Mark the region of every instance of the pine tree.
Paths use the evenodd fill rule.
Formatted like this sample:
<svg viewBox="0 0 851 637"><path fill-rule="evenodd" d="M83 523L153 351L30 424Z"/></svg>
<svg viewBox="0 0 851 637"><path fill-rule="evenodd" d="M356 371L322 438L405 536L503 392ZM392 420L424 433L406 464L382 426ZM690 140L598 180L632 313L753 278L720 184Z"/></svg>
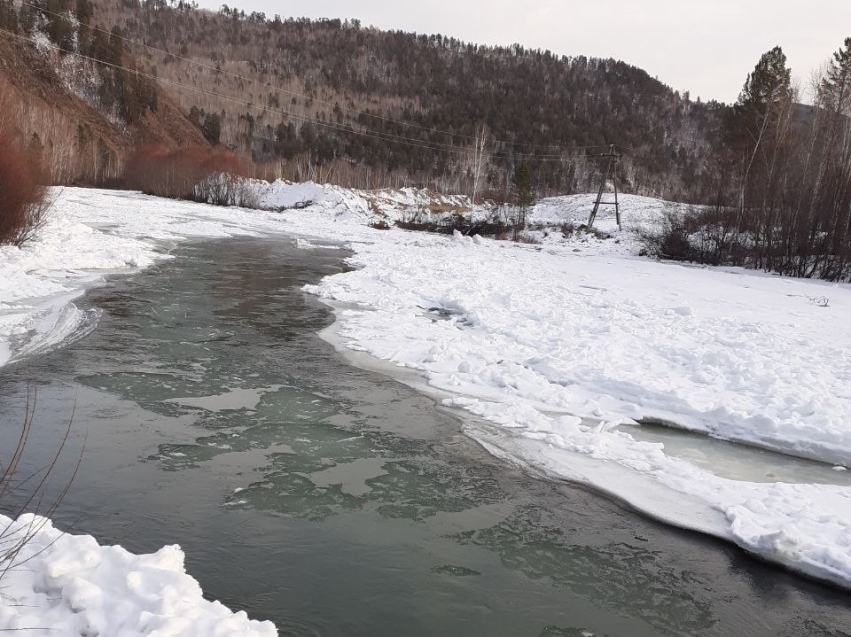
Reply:
<svg viewBox="0 0 851 637"><path fill-rule="evenodd" d="M738 99L726 121L725 134L727 143L732 150L734 160L741 161L739 204L740 216L744 215L746 208L756 201L764 201L760 189L770 181L772 172L770 156L776 158L778 150L788 141L789 125L792 113L793 93L791 86L791 69L787 67L787 58L779 46L763 54L752 72L748 76Z"/></svg>
<svg viewBox="0 0 851 637"><path fill-rule="evenodd" d="M18 17L16 11L15 6L11 0L0 0L0 28L16 33L18 29Z"/></svg>
<svg viewBox="0 0 851 637"><path fill-rule="evenodd" d="M219 145L221 133L221 116L217 113L211 113L206 115L202 127L202 133L207 140L214 145Z"/></svg>
<svg viewBox="0 0 851 637"><path fill-rule="evenodd" d="M834 53L833 58L827 70L826 76L819 87L819 99L823 107L834 113L851 114L851 37L844 40L844 48Z"/></svg>
<svg viewBox="0 0 851 637"><path fill-rule="evenodd" d="M790 96L791 70L786 65L786 57L779 45L763 54L752 72L748 76L738 99L728 117L726 124L727 140L732 147L740 150L750 147L761 137L763 132L768 126L772 117L777 111L777 106Z"/></svg>
<svg viewBox="0 0 851 637"><path fill-rule="evenodd" d="M770 109L771 105L785 98L789 92L791 80L791 70L786 65L788 60L779 45L762 55L753 72L749 74L734 109L742 113L754 113L764 116Z"/></svg>
<svg viewBox="0 0 851 637"><path fill-rule="evenodd" d="M761 137L770 126L780 110L779 106L790 98L791 90L791 70L786 65L786 57L780 47L775 47L762 55L753 72L749 74L737 101L728 113L725 124L725 135L727 144L739 154L752 152L754 145L759 145Z"/></svg>

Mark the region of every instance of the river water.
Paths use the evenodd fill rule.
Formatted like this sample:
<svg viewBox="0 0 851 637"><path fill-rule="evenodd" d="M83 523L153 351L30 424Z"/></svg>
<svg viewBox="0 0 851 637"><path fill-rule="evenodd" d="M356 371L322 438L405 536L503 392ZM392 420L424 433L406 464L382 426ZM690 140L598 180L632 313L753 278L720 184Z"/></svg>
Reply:
<svg viewBox="0 0 851 637"><path fill-rule="evenodd" d="M458 420L409 388L380 375L352 367L315 334L333 321L330 311L299 288L342 269L343 250L299 250L289 238L231 240L183 245L171 260L89 292L81 304L102 311L99 327L81 341L0 371L1 444L9 444L21 424L27 399L36 396L34 428L23 474L47 465L70 421L71 435L55 474L54 491L60 489L82 456L73 487L53 517L59 523L138 553L178 542L187 553L187 570L200 581L206 594L257 619L273 619L282 636L571 636L838 636L851 634L850 595L797 577L752 559L731 545L652 522L579 487L533 479L491 457L463 435Z"/></svg>

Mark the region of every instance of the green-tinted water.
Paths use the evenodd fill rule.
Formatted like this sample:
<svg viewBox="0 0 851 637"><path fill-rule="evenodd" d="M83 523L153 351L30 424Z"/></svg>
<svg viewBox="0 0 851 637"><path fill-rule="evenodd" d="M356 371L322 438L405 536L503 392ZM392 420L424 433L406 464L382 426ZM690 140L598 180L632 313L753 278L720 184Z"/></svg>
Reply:
<svg viewBox="0 0 851 637"><path fill-rule="evenodd" d="M314 334L332 320L326 308L299 291L300 286L340 269L341 251L301 251L286 239L245 239L186 246L177 252L178 258L90 293L85 302L104 311L98 330L75 345L1 371L2 443L13 436L23 412L29 381L38 386L37 427L25 470L43 466L73 410L73 441L63 455L66 476L85 442L81 470L56 519L136 552L151 552L166 543L179 543L187 553L187 566L209 596L278 624L281 635L372 636L612 636L701 635L705 636L844 635L851 633L849 596L751 560L734 547L650 522L582 489L532 479L493 459L461 434L458 421L406 387L375 374L350 367Z"/></svg>

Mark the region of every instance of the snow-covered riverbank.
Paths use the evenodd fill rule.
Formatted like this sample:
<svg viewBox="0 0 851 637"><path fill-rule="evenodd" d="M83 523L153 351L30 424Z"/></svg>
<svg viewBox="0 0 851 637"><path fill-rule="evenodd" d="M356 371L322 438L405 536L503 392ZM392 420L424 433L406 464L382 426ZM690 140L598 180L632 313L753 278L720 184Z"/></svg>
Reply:
<svg viewBox="0 0 851 637"><path fill-rule="evenodd" d="M221 208L156 199L132 193L68 189L60 195L51 222L32 246L0 250L0 364L31 355L85 334L98 320L75 309L72 300L105 274L144 267L166 256L170 245L189 238L289 232L303 236L298 245L308 250L314 241L346 241L354 250L353 271L327 278L308 291L339 306L337 333L347 347L416 373L449 404L479 418L467 431L495 454L549 476L587 482L661 519L722 537L760 555L817 577L851 587L851 487L834 484L791 484L734 480L665 453L662 446L631 437L629 424L648 417L716 436L839 465L851 463L851 336L842 328L851 314L851 287L746 273L667 264L640 258L631 224L663 214L663 202L628 196L623 209L627 229L606 240L580 234L566 241L558 230L562 222L579 221L587 214L588 196L542 201L531 217L550 226L539 233L541 245L371 229L376 209L387 218L421 205L422 192L388 193L366 202L361 194L309 185L275 191L277 207L298 203L300 209L276 213ZM267 634L268 626L247 625L246 631L219 634ZM4 579L21 597L36 587ZM15 627L7 615L0 614L0 628ZM603 217L601 226L614 233L613 220ZM75 612L71 601L60 596L69 614ZM69 555L51 553L52 559L69 560ZM77 565L84 580L87 564Z"/></svg>
<svg viewBox="0 0 851 637"><path fill-rule="evenodd" d="M547 474L591 483L660 519L728 539L753 552L803 572L847 586L851 580L851 490L846 486L747 482L727 479L666 454L661 445L634 440L625 424L648 418L785 453L843 466L851 457L851 341L842 327L851 310L851 291L847 286L669 264L619 255L620 245L592 240L580 244L524 246L457 236L447 239L395 232L391 237L356 247L355 271L326 279L309 290L331 301L361 308L341 311L339 333L349 347L424 374L430 386L453 395L444 401L496 424L493 429L470 428L471 434L496 453ZM827 308L811 299L828 297Z"/></svg>
<svg viewBox="0 0 851 637"><path fill-rule="evenodd" d="M0 514L0 540L3 552L22 542L22 549L15 557L11 568L3 573L0 603L0 630L38 636L120 635L129 637L140 635L177 635L189 637L272 637L278 634L272 623L251 621L243 611L234 613L218 602L205 600L200 586L184 569L184 555L178 546L167 546L151 555L134 555L118 546L100 546L92 536L64 534L43 518L23 514L16 523Z"/></svg>

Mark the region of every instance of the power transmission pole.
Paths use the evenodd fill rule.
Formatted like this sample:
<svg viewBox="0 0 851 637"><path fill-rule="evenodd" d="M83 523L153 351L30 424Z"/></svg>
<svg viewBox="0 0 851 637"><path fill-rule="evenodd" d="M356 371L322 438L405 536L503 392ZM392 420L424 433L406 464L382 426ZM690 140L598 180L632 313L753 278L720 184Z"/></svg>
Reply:
<svg viewBox="0 0 851 637"><path fill-rule="evenodd" d="M607 167L602 177L599 190L587 226L590 231L596 218L600 205L615 205L617 226L621 229L621 218L619 209L617 185L616 180L616 166L622 155L615 150L615 146L611 145L608 153L599 156L608 159ZM602 201L606 183L611 176L614 186L614 201Z"/></svg>

